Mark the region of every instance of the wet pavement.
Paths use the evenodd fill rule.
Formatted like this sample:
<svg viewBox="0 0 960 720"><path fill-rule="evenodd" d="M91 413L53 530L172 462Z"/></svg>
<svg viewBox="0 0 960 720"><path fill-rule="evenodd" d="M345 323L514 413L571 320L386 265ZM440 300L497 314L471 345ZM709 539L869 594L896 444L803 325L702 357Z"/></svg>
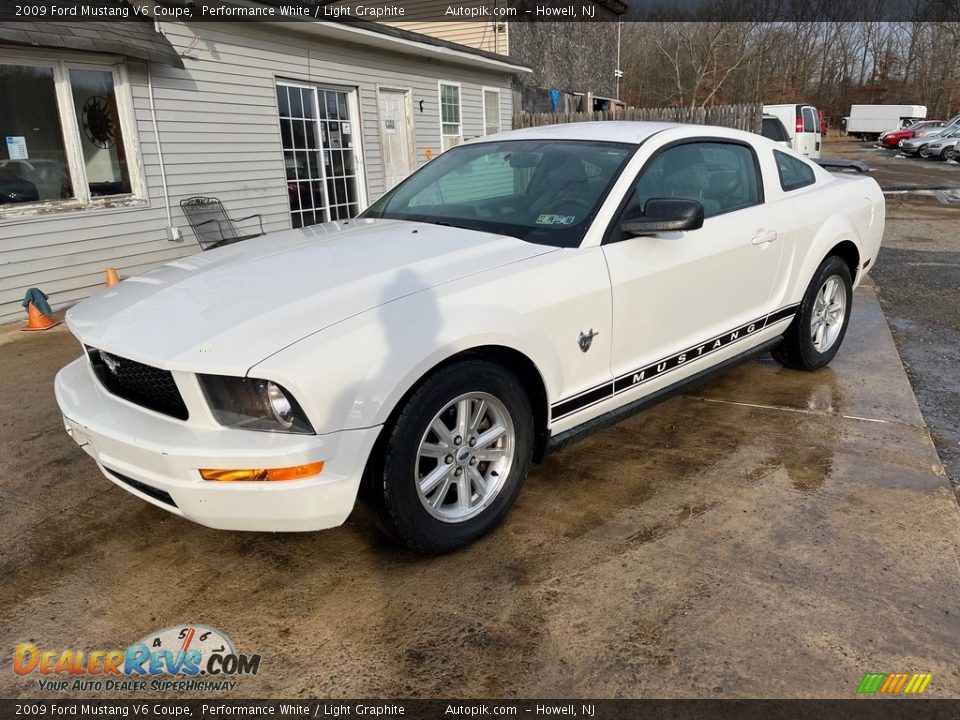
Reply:
<svg viewBox="0 0 960 720"><path fill-rule="evenodd" d="M561 452L534 470L505 525L470 549L431 560L396 549L379 538L365 512L357 510L343 528L316 534L244 534L208 530L165 513L112 486L63 432L52 393L52 373L79 353L76 343L60 329L0 344L0 395L6 399L0 426L0 604L0 697L44 696L35 681L11 673L12 645L28 640L46 648L111 649L128 645L155 629L196 621L219 629L243 652L263 654L260 675L241 679L232 697L852 697L864 672L932 671L928 697L960 696L960 516L872 288L861 288L845 344L831 368L811 374L785 370L766 357L735 368L712 382Z"/></svg>
<svg viewBox="0 0 960 720"><path fill-rule="evenodd" d="M871 274L924 418L953 485L960 494L960 233L960 164L899 157L895 152L872 149L869 144L846 140L838 142L834 140L824 146L824 155L849 157L865 161L887 194L886 231L883 245ZM955 188L951 190L914 190L933 187Z"/></svg>
<svg viewBox="0 0 960 720"><path fill-rule="evenodd" d="M960 184L960 164L905 155L895 150L876 147L875 143L845 138L828 137L823 144L822 153L823 157L840 157L859 160L870 166L870 173L887 193L924 191L944 204L956 203Z"/></svg>

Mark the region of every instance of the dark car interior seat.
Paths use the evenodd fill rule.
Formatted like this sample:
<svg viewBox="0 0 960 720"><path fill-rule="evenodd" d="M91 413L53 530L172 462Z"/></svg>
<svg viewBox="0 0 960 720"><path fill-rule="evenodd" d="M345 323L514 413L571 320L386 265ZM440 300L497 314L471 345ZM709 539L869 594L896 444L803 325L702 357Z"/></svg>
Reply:
<svg viewBox="0 0 960 720"><path fill-rule="evenodd" d="M550 210L559 212L558 206L566 198L581 198L588 195L588 177L582 161L576 156L566 153L556 153L546 158L533 178L527 194L531 201L529 206L532 213L536 214Z"/></svg>

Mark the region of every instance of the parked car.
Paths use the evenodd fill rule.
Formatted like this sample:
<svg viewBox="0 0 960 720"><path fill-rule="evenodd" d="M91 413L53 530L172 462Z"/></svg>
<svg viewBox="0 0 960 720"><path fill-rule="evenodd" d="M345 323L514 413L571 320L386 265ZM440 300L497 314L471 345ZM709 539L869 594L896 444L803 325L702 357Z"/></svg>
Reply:
<svg viewBox="0 0 960 720"><path fill-rule="evenodd" d="M960 133L960 126L945 126L938 133L934 134L916 137L905 140L899 145L901 152L908 155L919 155L922 157L930 157L927 153L927 146L940 140L958 136L954 133Z"/></svg>
<svg viewBox="0 0 960 720"><path fill-rule="evenodd" d="M791 147L798 153L813 158L820 157L821 144L822 140L820 114L816 107L806 104L780 104L776 105L763 105L764 114L778 116L786 129L791 141Z"/></svg>
<svg viewBox="0 0 960 720"><path fill-rule="evenodd" d="M935 133L941 130L945 125L947 121L939 120L928 120L914 123L907 127L882 133L879 138L879 142L882 146L890 148L897 148L903 141L911 138Z"/></svg>
<svg viewBox="0 0 960 720"><path fill-rule="evenodd" d="M920 155L924 158L929 159L952 160L956 158L956 146L960 138L960 127L947 135L933 137L929 143L920 150Z"/></svg>
<svg viewBox="0 0 960 720"><path fill-rule="evenodd" d="M785 147L791 147L791 140L789 134L780 119L773 115L764 114L762 118L761 131L761 135Z"/></svg>
<svg viewBox="0 0 960 720"><path fill-rule="evenodd" d="M85 351L57 375L55 387L67 430L111 481L149 503L212 528L306 532L344 523L359 494L395 539L427 553L451 552L488 532L505 516L519 492L530 462L764 350L788 367L811 371L827 366L841 346L850 318L853 291L877 256L884 227L884 195L871 177L835 174L759 135L724 128L660 123L600 122L532 128L475 139L444 152L387 193L356 219L279 232L180 260L125 281L72 307L65 320Z"/></svg>

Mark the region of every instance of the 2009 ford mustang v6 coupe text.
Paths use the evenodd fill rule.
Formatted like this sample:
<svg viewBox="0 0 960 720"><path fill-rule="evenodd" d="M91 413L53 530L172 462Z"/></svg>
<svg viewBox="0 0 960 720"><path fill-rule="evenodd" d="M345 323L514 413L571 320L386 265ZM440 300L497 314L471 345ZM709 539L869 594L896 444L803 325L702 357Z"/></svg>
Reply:
<svg viewBox="0 0 960 720"><path fill-rule="evenodd" d="M830 362L845 338L854 288L876 256L884 228L884 198L872 178L835 175L761 136L728 129L668 124L603 122L528 129L472 141L445 152L374 203L357 219L280 232L190 256L125 281L71 308L66 321L83 346L83 356L58 373L55 389L68 431L110 480L146 501L211 528L302 532L343 524L359 496L367 500L383 527L401 542L430 553L448 552L481 537L503 518L516 498L532 460L752 354L769 349L786 366L813 371Z"/></svg>

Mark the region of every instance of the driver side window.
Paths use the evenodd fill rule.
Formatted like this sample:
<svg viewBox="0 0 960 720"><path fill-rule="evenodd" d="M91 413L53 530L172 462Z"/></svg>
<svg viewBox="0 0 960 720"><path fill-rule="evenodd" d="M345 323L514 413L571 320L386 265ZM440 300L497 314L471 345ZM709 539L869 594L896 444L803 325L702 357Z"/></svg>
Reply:
<svg viewBox="0 0 960 720"><path fill-rule="evenodd" d="M656 155L646 164L638 178L621 220L642 216L646 202L652 198L679 198L696 200L703 205L706 218L756 205L761 201L760 182L752 149L742 144L718 141L699 141L672 146Z"/></svg>
<svg viewBox="0 0 960 720"><path fill-rule="evenodd" d="M619 230L619 223L632 218L641 217L647 201L653 198L679 198L696 200L703 205L705 219L762 203L760 179L753 150L745 144L719 141L696 141L672 146L662 151L647 162L637 179L629 199L607 242L627 239Z"/></svg>

